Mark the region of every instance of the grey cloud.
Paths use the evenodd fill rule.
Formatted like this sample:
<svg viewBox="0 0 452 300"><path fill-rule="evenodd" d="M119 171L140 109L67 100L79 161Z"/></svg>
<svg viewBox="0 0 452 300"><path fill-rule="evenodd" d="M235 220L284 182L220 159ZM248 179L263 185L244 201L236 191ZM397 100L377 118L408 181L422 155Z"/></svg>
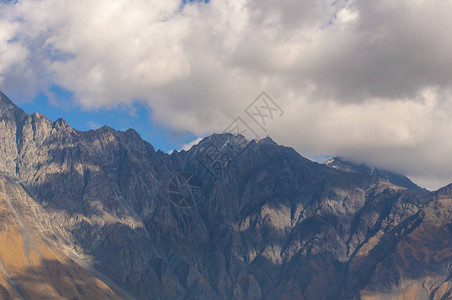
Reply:
<svg viewBox="0 0 452 300"><path fill-rule="evenodd" d="M32 95L55 84L74 92L74 100L85 108L113 107L138 100L146 102L154 113L154 118L176 131L188 131L200 135L223 130L264 89L287 111L282 119L272 123L267 132L280 142L293 146L304 155L323 153L360 158L385 167L397 169L418 177L440 178L437 182L452 178L452 173L448 168L452 146L448 139L452 132L449 118L452 113L450 93L452 89L452 37L450 33L452 7L450 1L291 1L251 0L196 2L181 7L180 0L156 1L134 0L57 2L48 0L38 1L25 0L12 4L0 4L0 87L8 93Z"/></svg>

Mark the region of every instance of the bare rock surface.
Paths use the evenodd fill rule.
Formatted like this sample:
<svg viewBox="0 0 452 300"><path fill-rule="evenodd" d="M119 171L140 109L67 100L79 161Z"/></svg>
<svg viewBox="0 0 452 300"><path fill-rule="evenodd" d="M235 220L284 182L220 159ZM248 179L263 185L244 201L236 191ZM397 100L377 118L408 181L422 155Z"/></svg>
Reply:
<svg viewBox="0 0 452 300"><path fill-rule="evenodd" d="M170 155L156 150L133 130L122 132L106 127L86 132L77 131L61 119L53 122L38 114L27 115L0 93L0 170L4 177L21 186L28 196L26 206L38 213L28 215L29 223L54 247L70 253L102 276L130 294L120 296L142 299L452 299L452 188L448 186L436 192L430 192L411 186L399 186L381 177L315 163L301 156L293 149L278 145L269 138L257 141L247 141L243 137L225 134L209 136L188 151L174 152ZM168 185L176 174L193 174L202 184L202 194L192 207L180 207L174 204L168 193ZM0 226L6 227L11 217L3 218L3 211ZM0 296L9 288L0 281Z"/></svg>

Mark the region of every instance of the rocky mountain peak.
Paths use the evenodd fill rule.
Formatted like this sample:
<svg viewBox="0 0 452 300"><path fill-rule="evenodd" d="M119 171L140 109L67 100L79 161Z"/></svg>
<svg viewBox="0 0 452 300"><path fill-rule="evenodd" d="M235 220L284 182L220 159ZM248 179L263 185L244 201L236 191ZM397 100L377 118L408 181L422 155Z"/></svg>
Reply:
<svg viewBox="0 0 452 300"><path fill-rule="evenodd" d="M57 119L54 123L55 125L56 126L60 128L66 128L70 127L68 123L62 118Z"/></svg>
<svg viewBox="0 0 452 300"><path fill-rule="evenodd" d="M440 197L435 193L396 186L393 175L367 166L356 165L335 158L321 165L304 158L291 148L278 145L270 137L257 141L226 133L208 136L188 151L175 152L171 155L155 150L134 131L117 131L106 126L86 132L72 131L62 119L52 122L39 115L25 115L0 123L0 171L5 173L0 182L0 298L20 297L20 291L38 298L49 298L49 291L57 298L109 299L119 295L124 299L399 299L448 299L452 293L450 270L452 259L450 197ZM23 244L40 243L42 258L32 247L19 251ZM452 185L441 191L450 194ZM60 285L57 278L64 278L65 285ZM11 263L10 257L17 257L18 262ZM388 185L380 177L395 183ZM16 241L12 247L5 241ZM66 296L58 294L70 290Z"/></svg>
<svg viewBox="0 0 452 300"><path fill-rule="evenodd" d="M452 196L452 183L448 185L439 189L437 192L438 194Z"/></svg>
<svg viewBox="0 0 452 300"><path fill-rule="evenodd" d="M132 128L130 128L125 132L128 134L131 136L132 136L137 139L141 139L141 137L137 131Z"/></svg>
<svg viewBox="0 0 452 300"><path fill-rule="evenodd" d="M0 90L0 106L8 106L12 105L15 106L7 96Z"/></svg>
<svg viewBox="0 0 452 300"><path fill-rule="evenodd" d="M20 115L24 115L25 114L22 109L21 109L14 104L7 96L0 91L0 116L2 116L6 114L8 114L11 116L16 117Z"/></svg>

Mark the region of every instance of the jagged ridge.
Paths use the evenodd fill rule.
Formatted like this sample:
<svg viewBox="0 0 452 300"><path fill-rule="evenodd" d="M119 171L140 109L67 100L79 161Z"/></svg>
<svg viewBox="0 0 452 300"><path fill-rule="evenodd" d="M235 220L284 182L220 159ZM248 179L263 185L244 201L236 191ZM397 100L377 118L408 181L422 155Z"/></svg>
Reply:
<svg viewBox="0 0 452 300"><path fill-rule="evenodd" d="M0 130L3 141L0 153L0 169L22 184L29 194L45 211L52 223L71 235L75 244L74 252L91 258L96 269L138 298L147 299L352 299L385 296L394 298L415 295L447 300L451 293L451 196L447 189L437 193L401 188L374 176L340 171L309 161L290 148L279 146L270 139L251 141L226 134L208 137L188 151L175 152L170 155L157 151L133 131L119 132L107 127L87 132L74 130L62 121L52 123L40 114L27 115L16 108L5 112L2 107ZM168 197L167 187L173 177L180 172L189 172L198 177L203 186L203 195L195 207L184 208L176 207ZM213 162L205 153L217 155Z"/></svg>

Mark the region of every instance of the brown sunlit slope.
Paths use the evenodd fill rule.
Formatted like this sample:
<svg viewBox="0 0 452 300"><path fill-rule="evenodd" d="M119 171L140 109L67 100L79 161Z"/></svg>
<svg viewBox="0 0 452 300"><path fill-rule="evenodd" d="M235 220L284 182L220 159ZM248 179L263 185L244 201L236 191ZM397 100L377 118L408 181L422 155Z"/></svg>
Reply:
<svg viewBox="0 0 452 300"><path fill-rule="evenodd" d="M280 146L269 138L251 142L227 133L207 137L189 150L168 154L156 150L133 130L122 132L106 127L85 132L73 129L62 119L52 121L39 114L27 114L0 93L0 171L6 175L0 182L2 250L1 294L13 297L22 295L35 298L101 299L112 293L98 278L119 294L115 284L139 299L260 299L322 299L331 300L368 299L433 299L450 300L452 293L452 185L433 193L413 186L404 178L376 172L343 170L332 165L317 164L301 156L291 148ZM196 176L204 189L194 207L178 207L169 199L168 187L173 178L188 173Z"/></svg>
<svg viewBox="0 0 452 300"><path fill-rule="evenodd" d="M64 232L54 232L54 228L46 226L46 234L50 236L50 240L41 232L45 225L39 221L45 221L46 215L42 208L31 199L20 185L0 174L0 299L12 299L16 298L35 299L120 299L110 287L77 264L64 253L64 249L58 249L53 245L51 239L58 241L64 237Z"/></svg>
<svg viewBox="0 0 452 300"><path fill-rule="evenodd" d="M380 261L376 263L374 272L370 279L370 284L360 292L363 300L377 299L426 299L445 300L452 299L452 286L451 282L452 268L452 241L451 237L452 223L452 185L438 191L434 197L419 213L415 215L399 230L395 230L390 238L368 254L367 261L381 257ZM391 238L398 241L394 249L385 245L390 243ZM367 265L358 263L352 267L366 270Z"/></svg>

